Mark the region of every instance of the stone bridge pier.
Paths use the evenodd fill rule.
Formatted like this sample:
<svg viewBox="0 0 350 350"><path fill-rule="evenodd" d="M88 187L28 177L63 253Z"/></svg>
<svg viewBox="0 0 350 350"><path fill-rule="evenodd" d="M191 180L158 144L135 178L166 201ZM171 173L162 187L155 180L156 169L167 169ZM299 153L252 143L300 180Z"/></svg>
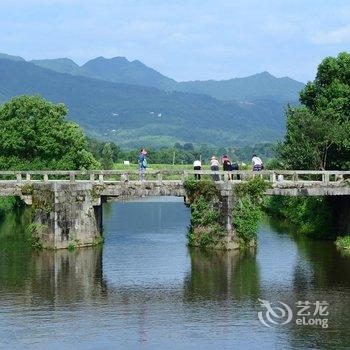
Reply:
<svg viewBox="0 0 350 350"><path fill-rule="evenodd" d="M30 194L25 195L26 204L32 204L33 210L33 216L32 233L45 248L54 248L56 249L67 248L71 245L75 247L88 246L96 244L101 241L102 227L102 204L103 198L94 196L94 189L92 183L64 183L55 182L51 183L34 183L30 189Z"/></svg>

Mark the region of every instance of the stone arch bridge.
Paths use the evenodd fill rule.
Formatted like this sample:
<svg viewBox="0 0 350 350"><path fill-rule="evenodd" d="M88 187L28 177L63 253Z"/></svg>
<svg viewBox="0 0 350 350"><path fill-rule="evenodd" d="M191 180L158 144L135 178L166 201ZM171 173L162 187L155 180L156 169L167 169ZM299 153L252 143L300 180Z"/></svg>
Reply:
<svg viewBox="0 0 350 350"><path fill-rule="evenodd" d="M190 177L199 176L203 179L212 180L214 176L216 186L220 194L220 203L221 223L227 230L226 247L231 247L235 239L235 234L232 224L233 189L235 184L246 181L254 177L260 177L271 184L270 188L266 191L266 195L301 196L330 196L336 200L339 219L342 223L343 233L350 233L350 187L349 183L350 171L263 171L259 172L245 171L231 171L232 180L227 180L228 172L194 171L148 171L144 182L138 181L138 172L132 171L126 172L114 170L108 171L99 171L26 171L16 172L10 171L0 172L0 196L19 196L29 205L33 205L33 226L43 246L50 248L66 248L71 244L78 246L86 246L95 244L100 240L102 233L102 204L108 200L124 200L130 198L153 196L177 196L186 198L185 181Z"/></svg>

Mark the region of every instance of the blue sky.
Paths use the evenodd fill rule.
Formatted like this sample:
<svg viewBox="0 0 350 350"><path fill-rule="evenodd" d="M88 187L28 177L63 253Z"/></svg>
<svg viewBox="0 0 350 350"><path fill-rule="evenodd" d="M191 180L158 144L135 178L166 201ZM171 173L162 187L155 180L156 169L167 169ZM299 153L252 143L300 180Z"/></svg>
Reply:
<svg viewBox="0 0 350 350"><path fill-rule="evenodd" d="M189 0L185 1L173 0L162 1L158 0L118 0L0 0L0 52L19 55L27 59L70 57L80 64L96 56L112 57L117 56L125 56L130 60L137 59L165 74L178 80L213 79L223 79L249 75L266 70L277 76L288 76L304 82L313 78L318 64L323 57L337 54L341 51L350 51L350 0L241 0Z"/></svg>

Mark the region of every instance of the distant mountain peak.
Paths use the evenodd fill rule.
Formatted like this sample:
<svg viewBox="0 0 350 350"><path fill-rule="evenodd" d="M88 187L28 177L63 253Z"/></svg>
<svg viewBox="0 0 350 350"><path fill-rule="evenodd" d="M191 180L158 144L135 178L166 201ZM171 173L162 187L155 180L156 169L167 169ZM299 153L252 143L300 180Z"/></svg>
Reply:
<svg viewBox="0 0 350 350"><path fill-rule="evenodd" d="M242 79L257 78L274 79L278 79L276 77L269 72L267 71L261 71L263 72L253 74L249 76L245 77L241 77L238 79Z"/></svg>
<svg viewBox="0 0 350 350"><path fill-rule="evenodd" d="M44 59L31 60L30 63L34 64L37 66L48 69L56 71L60 73L73 74L77 74L80 69L80 67L71 59L64 57L66 58Z"/></svg>
<svg viewBox="0 0 350 350"><path fill-rule="evenodd" d="M72 59L65 57L59 57L61 58L45 59L35 59L28 61L31 62L49 62L60 62L71 63L78 66Z"/></svg>
<svg viewBox="0 0 350 350"><path fill-rule="evenodd" d="M142 66L147 66L145 64L140 61L136 59L136 60L131 61L131 63Z"/></svg>
<svg viewBox="0 0 350 350"><path fill-rule="evenodd" d="M116 56L111 58L107 58L103 56L99 56L99 57L94 58L88 61L83 65L86 65L91 63L102 62L111 62L109 63L118 62L129 62L125 57L121 56Z"/></svg>
<svg viewBox="0 0 350 350"><path fill-rule="evenodd" d="M137 85L156 88L167 91L178 91L209 95L217 99L229 101L237 100L235 101L251 102L255 100L267 99L271 100L294 101L298 100L299 91L304 87L304 84L287 77L276 77L266 70L246 77L240 77L224 80L190 81L178 82L160 73L137 59L129 61L125 56L118 56L110 58L100 56L88 61L80 67L73 61L67 58L61 58L53 60L35 60L31 62L41 67L64 73L83 76L112 82Z"/></svg>
<svg viewBox="0 0 350 350"><path fill-rule="evenodd" d="M173 86L176 82L144 64L138 60L129 61L126 57L120 56L110 58L98 57L87 62L82 66L83 74L92 77L112 82L132 84L151 87L155 87L160 89L169 90L173 89Z"/></svg>
<svg viewBox="0 0 350 350"><path fill-rule="evenodd" d="M0 53L0 59L6 59L16 61L25 61L24 58L23 58L19 56L9 55L4 53Z"/></svg>

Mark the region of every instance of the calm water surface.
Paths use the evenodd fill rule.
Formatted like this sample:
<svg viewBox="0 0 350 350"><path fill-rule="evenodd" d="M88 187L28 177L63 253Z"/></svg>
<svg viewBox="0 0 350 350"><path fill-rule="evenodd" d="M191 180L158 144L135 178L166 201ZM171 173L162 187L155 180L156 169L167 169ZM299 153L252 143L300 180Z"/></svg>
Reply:
<svg viewBox="0 0 350 350"><path fill-rule="evenodd" d="M294 237L281 223L266 219L261 225L259 232L259 246L256 252L206 252L186 248L186 233L189 222L189 211L182 202L173 199L152 200L104 204L105 243L103 247L84 249L73 252L62 251L54 252L47 251L32 253L23 242L24 228L29 219L28 215L9 215L0 225L0 348L9 349L240 349L350 349L350 258L339 254L331 242L315 242ZM281 301L289 305L297 313L296 301L325 301L329 303L329 329L323 329L319 326L297 326L294 322L269 328L261 324L257 313L263 310L258 298L274 302Z"/></svg>

